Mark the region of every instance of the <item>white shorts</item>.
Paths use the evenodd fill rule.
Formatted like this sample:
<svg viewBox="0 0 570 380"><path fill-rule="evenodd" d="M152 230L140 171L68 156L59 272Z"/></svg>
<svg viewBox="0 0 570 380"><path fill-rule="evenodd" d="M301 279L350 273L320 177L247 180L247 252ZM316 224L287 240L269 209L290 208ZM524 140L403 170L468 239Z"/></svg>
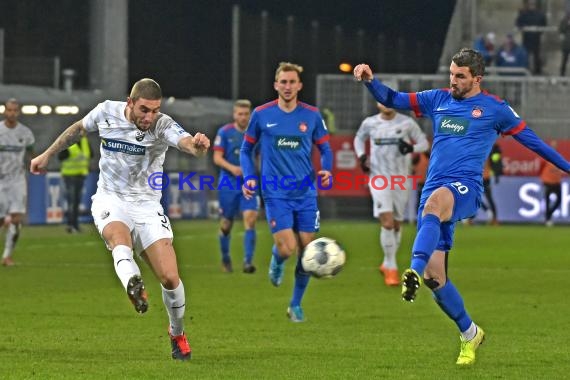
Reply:
<svg viewBox="0 0 570 380"><path fill-rule="evenodd" d="M164 211L160 203L156 201L141 201L133 202L123 201L114 195L102 193L97 193L92 198L92 205L91 210L95 224L101 236L104 229L110 222L119 221L127 225L130 231L135 253L139 254L155 242L161 239L173 239L173 234L169 219L164 213Z"/></svg>
<svg viewBox="0 0 570 380"><path fill-rule="evenodd" d="M377 219L381 213L392 212L395 220L399 221L403 221L405 209L409 196L409 190L396 189L392 190L388 189L379 190L369 186L373 201L373 216Z"/></svg>
<svg viewBox="0 0 570 380"><path fill-rule="evenodd" d="M18 178L13 178L4 180L0 180L0 218L3 218L10 214L19 213L24 214L26 213L27 193L27 185L25 176Z"/></svg>

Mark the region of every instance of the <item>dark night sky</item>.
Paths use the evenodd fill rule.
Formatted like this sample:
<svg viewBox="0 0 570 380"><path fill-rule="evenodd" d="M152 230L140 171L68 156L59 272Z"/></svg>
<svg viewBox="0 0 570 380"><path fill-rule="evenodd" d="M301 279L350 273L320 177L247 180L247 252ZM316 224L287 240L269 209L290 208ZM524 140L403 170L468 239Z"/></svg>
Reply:
<svg viewBox="0 0 570 380"><path fill-rule="evenodd" d="M205 96L230 97L231 69L231 5L238 2L243 12L241 41L243 56L240 61L244 73L240 87L246 88L256 81L268 81L271 77L259 78L259 61L256 57L259 38L259 12L267 9L270 17L269 52L266 63L271 75L279 60L291 60L304 65L310 60L319 59L315 72L336 72L337 63L333 57L332 32L336 25L341 25L345 34L342 55L349 61L374 61L378 56L377 35L382 34L386 37L384 67L389 72L434 72L455 1L445 0L434 2L422 0L362 0L357 3L350 1L299 0L277 1L243 0L230 1L218 0L191 1L187 0L129 0L129 85L142 76L152 76L160 82L166 94L180 97ZM0 0L0 27L5 28L5 57L60 55L63 67L74 67L79 73L77 84L84 87L88 84L88 27L89 1L53 0L48 1L24 0L12 1ZM312 20L318 20L320 25L319 51L310 56L306 45ZM284 19L289 15L295 15L294 52L286 52ZM367 36L364 56L358 56L355 50L356 31L363 28ZM415 63L417 44L422 44L422 64ZM395 50L398 39L403 40L405 49Z"/></svg>

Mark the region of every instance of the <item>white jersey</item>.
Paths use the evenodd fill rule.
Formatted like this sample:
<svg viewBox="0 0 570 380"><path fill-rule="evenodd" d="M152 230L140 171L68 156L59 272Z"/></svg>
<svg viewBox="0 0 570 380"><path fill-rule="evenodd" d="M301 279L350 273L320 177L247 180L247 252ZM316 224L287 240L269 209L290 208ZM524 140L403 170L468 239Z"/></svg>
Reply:
<svg viewBox="0 0 570 380"><path fill-rule="evenodd" d="M33 134L29 128L19 122L15 127L11 128L6 126L5 121L0 121L0 180L5 179L25 178L24 158L26 150L32 147L35 141Z"/></svg>
<svg viewBox="0 0 570 380"><path fill-rule="evenodd" d="M97 188L97 193L108 193L117 195L121 199L127 201L142 201L153 200L160 201L162 191L151 188L148 182L149 176L154 173L163 171L163 164L168 146L176 147L181 139L190 135L168 115L159 114L155 123L147 132L140 131L134 124L127 120L125 114L126 102L106 101L99 104L83 118L83 124L88 132L98 131L101 140L100 151L101 157L99 163L100 173Z"/></svg>
<svg viewBox="0 0 570 380"><path fill-rule="evenodd" d="M425 135L422 131L419 126L411 117L396 112L396 116L390 120L383 119L380 114L368 117L361 123L354 140L355 151L358 157L365 153L365 143L366 139L370 138L370 170L372 176L381 175L385 176L400 175L407 175L411 174L411 154L402 155L398 149L399 140L402 139L409 143L414 143L414 152L422 152L428 150L429 144Z"/></svg>

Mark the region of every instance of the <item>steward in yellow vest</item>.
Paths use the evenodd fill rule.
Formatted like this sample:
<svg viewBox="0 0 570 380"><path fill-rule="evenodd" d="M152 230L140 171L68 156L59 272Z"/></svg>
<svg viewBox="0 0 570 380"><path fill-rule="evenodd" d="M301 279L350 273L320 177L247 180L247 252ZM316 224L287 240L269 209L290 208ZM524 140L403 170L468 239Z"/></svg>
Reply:
<svg viewBox="0 0 570 380"><path fill-rule="evenodd" d="M59 153L58 157L62 162L60 173L64 182L65 188L65 196L67 203L67 232L72 233L76 233L80 232L79 225L79 209L84 182L86 177L89 173L89 167L91 156L91 151L88 140L86 136L82 136L79 142L71 146L66 150Z"/></svg>

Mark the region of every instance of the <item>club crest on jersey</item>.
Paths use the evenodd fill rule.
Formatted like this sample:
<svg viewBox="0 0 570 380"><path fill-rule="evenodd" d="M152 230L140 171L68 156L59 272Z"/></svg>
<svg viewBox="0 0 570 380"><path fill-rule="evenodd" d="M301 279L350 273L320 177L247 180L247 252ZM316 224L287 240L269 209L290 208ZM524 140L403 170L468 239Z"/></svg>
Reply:
<svg viewBox="0 0 570 380"><path fill-rule="evenodd" d="M299 124L299 128L300 132L305 133L307 131L308 127L306 123L307 122L302 122Z"/></svg>
<svg viewBox="0 0 570 380"><path fill-rule="evenodd" d="M135 139L139 142L140 142L144 139L145 135L145 133L139 130L137 130L135 135Z"/></svg>
<svg viewBox="0 0 570 380"><path fill-rule="evenodd" d="M471 114L474 118L478 118L482 116L483 114L483 109L477 106L475 106L472 110Z"/></svg>

